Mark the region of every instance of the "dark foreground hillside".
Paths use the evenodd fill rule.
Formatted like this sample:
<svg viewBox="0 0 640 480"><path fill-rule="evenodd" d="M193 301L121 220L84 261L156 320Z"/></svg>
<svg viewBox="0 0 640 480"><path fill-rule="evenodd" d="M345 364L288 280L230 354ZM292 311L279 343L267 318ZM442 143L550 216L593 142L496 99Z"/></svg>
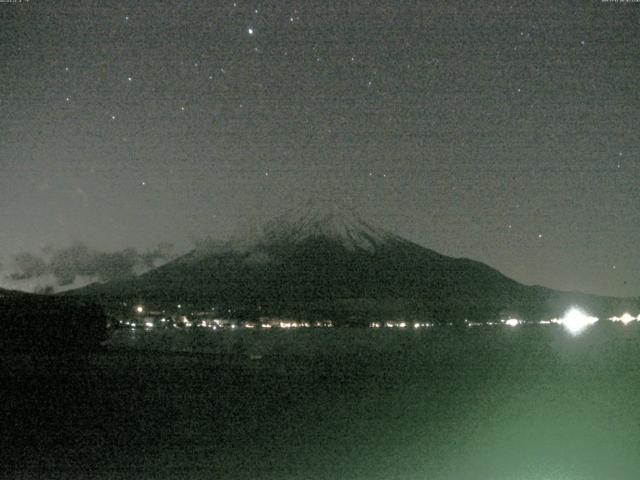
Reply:
<svg viewBox="0 0 640 480"><path fill-rule="evenodd" d="M422 332L347 330L288 332L289 350L280 341L259 360L224 365L213 355L121 351L88 355L74 361L21 355L3 356L0 383L7 386L0 401L2 469L3 478L84 479L425 479L634 479L640 467L640 412L637 407L640 396L640 328L602 325L573 338L559 328L436 329Z"/></svg>
<svg viewBox="0 0 640 480"><path fill-rule="evenodd" d="M27 352L39 354L67 354L73 351L96 350L107 337L107 319L102 307L90 301L68 297L59 297L27 294L16 292L0 291L0 352Z"/></svg>

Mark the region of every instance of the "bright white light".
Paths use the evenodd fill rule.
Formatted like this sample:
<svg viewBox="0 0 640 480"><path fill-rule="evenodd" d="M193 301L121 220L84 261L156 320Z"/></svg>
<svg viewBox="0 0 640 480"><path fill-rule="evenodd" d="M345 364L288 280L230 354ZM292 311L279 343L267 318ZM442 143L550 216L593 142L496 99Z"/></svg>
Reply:
<svg viewBox="0 0 640 480"><path fill-rule="evenodd" d="M575 335L579 333L587 327L597 322L598 318L590 316L576 308L572 308L566 312L564 316L560 321L562 324L570 333Z"/></svg>
<svg viewBox="0 0 640 480"><path fill-rule="evenodd" d="M636 320L636 318L632 316L628 313L624 313L620 319L621 322L626 325L632 321Z"/></svg>
<svg viewBox="0 0 640 480"><path fill-rule="evenodd" d="M248 28L247 32L248 32L249 35L253 35L254 33L254 32L253 28Z"/></svg>
<svg viewBox="0 0 640 480"><path fill-rule="evenodd" d="M504 322L507 326L514 327L519 325L520 324L520 320L512 318L505 320Z"/></svg>
<svg viewBox="0 0 640 480"><path fill-rule="evenodd" d="M154 323L149 321L150 322L146 322L145 325L148 328L152 328L154 327Z"/></svg>
<svg viewBox="0 0 640 480"><path fill-rule="evenodd" d="M143 313L144 311L144 307L142 306L137 306L136 308L136 312L139 313Z"/></svg>
<svg viewBox="0 0 640 480"><path fill-rule="evenodd" d="M636 320L640 320L640 314L637 318L631 315L627 312L628 313L624 313L621 317L613 316L615 317L610 317L609 320L613 322L620 322L626 325L631 322Z"/></svg>

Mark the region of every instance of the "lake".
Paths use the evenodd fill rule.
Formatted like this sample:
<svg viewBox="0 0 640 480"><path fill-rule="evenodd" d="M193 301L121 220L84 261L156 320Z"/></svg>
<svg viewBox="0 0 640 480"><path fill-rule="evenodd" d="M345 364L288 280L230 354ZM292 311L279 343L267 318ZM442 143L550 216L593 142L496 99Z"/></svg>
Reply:
<svg viewBox="0 0 640 480"><path fill-rule="evenodd" d="M3 356L1 369L2 475L9 478L76 479L364 479L531 480L636 479L640 466L640 325L600 323L574 337L557 325L471 328L438 327L416 331L385 329L310 329L259 331L120 331L111 339L111 350L75 358ZM225 352L246 353L256 359L230 357Z"/></svg>

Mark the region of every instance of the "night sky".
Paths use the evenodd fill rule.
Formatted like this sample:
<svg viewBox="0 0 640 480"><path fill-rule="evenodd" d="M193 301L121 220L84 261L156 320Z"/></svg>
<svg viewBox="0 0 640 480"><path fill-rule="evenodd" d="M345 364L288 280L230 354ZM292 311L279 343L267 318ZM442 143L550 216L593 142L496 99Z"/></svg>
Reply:
<svg viewBox="0 0 640 480"><path fill-rule="evenodd" d="M639 104L640 3L588 1L343 2L339 1L71 1L34 0L0 5L0 287L75 286L81 279L64 273L65 262L79 255L102 266L83 270L87 278L106 269L141 270L187 250L204 235L223 238L245 224L266 219L309 198L333 199L353 205L366 220L443 254L477 259L524 283L613 295L640 295Z"/></svg>

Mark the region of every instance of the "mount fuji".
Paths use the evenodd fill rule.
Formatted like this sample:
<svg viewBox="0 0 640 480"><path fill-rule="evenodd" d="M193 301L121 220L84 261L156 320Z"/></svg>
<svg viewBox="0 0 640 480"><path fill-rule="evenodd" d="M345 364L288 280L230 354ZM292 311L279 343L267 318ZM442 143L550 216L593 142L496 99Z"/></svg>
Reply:
<svg viewBox="0 0 640 480"><path fill-rule="evenodd" d="M409 241L364 221L350 207L329 202L308 202L275 218L258 231L237 236L226 242L206 242L191 252L165 265L133 278L88 286L70 294L89 295L104 303L129 300L151 302L161 305L188 304L201 307L218 306L223 311L231 310L237 315L249 317L275 315L310 318L326 318L355 323L388 318L426 319L434 321L493 320L515 315L521 318L538 319L559 315L572 305L579 304L594 314L607 315L618 310L624 300L584 294L560 292L538 286L526 286L511 279L489 266L469 259L448 257Z"/></svg>

